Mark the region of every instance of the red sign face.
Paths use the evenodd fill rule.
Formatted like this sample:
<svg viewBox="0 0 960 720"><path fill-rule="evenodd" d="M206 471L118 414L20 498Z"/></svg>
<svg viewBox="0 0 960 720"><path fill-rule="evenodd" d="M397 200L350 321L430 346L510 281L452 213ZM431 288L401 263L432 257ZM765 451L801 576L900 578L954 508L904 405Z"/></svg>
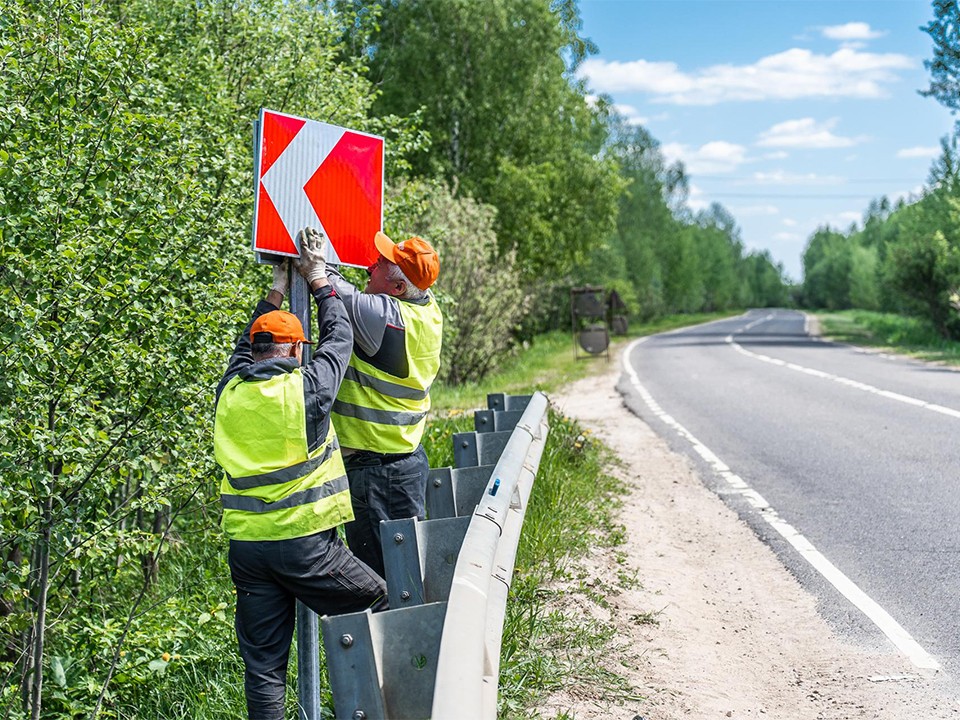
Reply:
<svg viewBox="0 0 960 720"><path fill-rule="evenodd" d="M312 225L328 237L328 261L365 268L376 260L377 254L373 241L376 232L382 228L383 162L384 143L382 138L315 121L262 109L257 134L255 161L256 185L253 231L253 248L257 253L294 256L299 255L295 240L300 229Z"/></svg>

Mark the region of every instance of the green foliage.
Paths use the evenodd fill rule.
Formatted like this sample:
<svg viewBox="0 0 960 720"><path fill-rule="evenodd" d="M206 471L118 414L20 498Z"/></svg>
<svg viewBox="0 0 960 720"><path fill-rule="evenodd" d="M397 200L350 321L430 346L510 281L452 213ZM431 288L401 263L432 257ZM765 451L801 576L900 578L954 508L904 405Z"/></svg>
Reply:
<svg viewBox="0 0 960 720"><path fill-rule="evenodd" d="M932 4L935 17L922 29L929 34L933 43L933 59L924 61L925 67L930 71L931 77L930 87L921 94L933 97L944 106L954 111L960 108L960 11L954 0L934 0Z"/></svg>
<svg viewBox="0 0 960 720"><path fill-rule="evenodd" d="M213 391L233 337L268 276L254 268L248 242L251 201L251 122L261 104L386 133L407 151L419 142L406 121L365 121L374 93L365 77L365 59L345 53L343 22L355 33L366 32L365 21L306 2L267 1L251 4L136 1L128 3L24 1L5 5L0 25L0 195L4 209L0 222L0 473L0 557L3 561L0 643L3 714L123 717L129 707L167 697L183 705L189 698L159 689L178 667L204 678L228 654L237 678L230 628L232 599L225 606L170 582L196 563L198 588L223 591L230 583L208 581L224 562L217 529L216 472L210 450ZM216 716L237 715L237 691L227 697L204 681L204 697L224 697ZM170 711L164 717L195 717L190 710ZM192 559L181 564L172 559L186 552Z"/></svg>
<svg viewBox="0 0 960 720"><path fill-rule="evenodd" d="M803 256L805 276L803 290L804 303L809 307L833 309L858 308L869 310L886 310L917 315L926 319L944 339L960 338L960 320L950 298L960 287L960 166L955 137L942 140L942 153L931 169L931 188L912 204L900 203L893 207L884 199L873 202L867 212L862 230L853 227L846 233L820 227L809 240Z"/></svg>
<svg viewBox="0 0 960 720"><path fill-rule="evenodd" d="M495 212L492 207L483 205L466 196L455 197L442 184L434 183L421 188L423 200L403 222L409 232L427 235L435 245L441 258L441 272L434 289L440 301L444 316L444 333L440 379L451 384L478 381L486 375L514 344L514 333L526 310L528 299L522 288L513 250L498 254L496 235L493 228Z"/></svg>
<svg viewBox="0 0 960 720"><path fill-rule="evenodd" d="M380 31L371 47L373 76L381 82L382 92L374 109L404 116L422 109L423 129L431 135L431 149L412 164L413 173L424 178L442 177L454 190L497 208L496 227L500 252L515 251L520 270L528 283L568 272L586 257L588 249L600 243L612 227L619 185L615 166L597 155L605 137L597 113L587 104L582 89L568 81L565 55L575 62L592 49L578 34L579 19L575 3L552 4L543 0L498 0L482 3L444 0L382 1L376 2Z"/></svg>
<svg viewBox="0 0 960 720"><path fill-rule="evenodd" d="M837 309L853 307L913 314L947 340L960 339L960 318L951 299L960 287L960 165L959 134L941 139L941 154L932 164L927 188L919 199L909 203L900 200L894 207L886 198L873 201L866 212L862 229L852 228L845 234L821 227L810 239L804 254L803 302L810 307ZM960 109L960 48L957 31L960 12L955 1L935 0L933 4L934 17L923 29L933 40L933 59L924 62L931 75L930 87L921 94L933 97L947 108Z"/></svg>
<svg viewBox="0 0 960 720"><path fill-rule="evenodd" d="M768 253L745 258L739 229L730 213L716 204L692 217L683 207L687 191L686 173L681 164L667 165L654 138L643 128L630 125L611 111L606 119L610 132L606 153L618 163L627 188L620 197L616 232L603 246L594 262L587 266L586 277L593 283L617 289L635 315L642 319L651 319L670 313L719 311L751 305L774 306L787 303L782 268L775 266Z"/></svg>
<svg viewBox="0 0 960 720"><path fill-rule="evenodd" d="M531 287L539 291L538 315L524 324L534 357L570 350L568 334L531 341L531 328L568 326L568 286L582 282L588 257L596 280L620 289L642 318L743 302L734 279L744 272L736 228L718 213L693 221L681 208L686 187L681 166L664 168L654 140L637 129L613 142L617 119L604 101L591 105L570 71L594 48L581 36L576 2L534 0L377 2L129 0L14 0L0 14L0 471L0 712L6 717L134 717L147 706L163 717L224 717L242 714L242 688L230 625L233 605L218 526L217 472L210 449L213 392L231 344L270 275L255 265L248 244L252 198L251 123L261 106L385 135L388 180L418 175L421 183L397 184L385 210L387 225L435 238L445 260L438 290L448 318L444 365L447 381L479 380L500 361L531 386L514 346ZM571 360L538 370L537 385L558 385L586 371ZM432 441L449 440L443 426L429 430ZM593 262L593 249L602 247L609 262ZM473 382L458 389L471 394L484 386Z"/></svg>
<svg viewBox="0 0 960 720"><path fill-rule="evenodd" d="M911 237L897 244L890 254L888 276L893 287L899 291L912 308L928 317L943 337L951 339L960 339L960 324L949 302L950 293L960 284L960 248L948 241L941 231Z"/></svg>
<svg viewBox="0 0 960 720"><path fill-rule="evenodd" d="M960 366L960 341L944 339L930 321L921 317L913 317L892 313L883 313L861 310L848 310L826 314L818 314L823 334L833 340L864 346L872 347L929 361Z"/></svg>
<svg viewBox="0 0 960 720"><path fill-rule="evenodd" d="M810 239L803 255L805 301L812 307L821 307L831 309L841 309L850 307L851 245L843 234L833 231L829 227L819 228Z"/></svg>

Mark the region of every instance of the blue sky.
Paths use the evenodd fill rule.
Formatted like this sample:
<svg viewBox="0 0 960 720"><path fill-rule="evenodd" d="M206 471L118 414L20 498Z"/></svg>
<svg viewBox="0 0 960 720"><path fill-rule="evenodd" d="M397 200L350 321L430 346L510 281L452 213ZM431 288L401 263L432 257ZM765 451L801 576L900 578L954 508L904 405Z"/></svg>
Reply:
<svg viewBox="0 0 960 720"><path fill-rule="evenodd" d="M792 280L802 279L801 255L810 235L822 224L844 230L861 220L871 200L885 195L892 199L917 193L925 183L942 137L951 133L955 119L932 98L921 97L916 91L927 88L929 76L922 62L932 56L930 36L918 29L934 16L929 0L580 0L584 34L600 48L579 70L592 92L608 94L626 117L650 130L668 159L683 161L692 187L688 204L694 211L719 201L736 219L747 249L767 249Z"/></svg>

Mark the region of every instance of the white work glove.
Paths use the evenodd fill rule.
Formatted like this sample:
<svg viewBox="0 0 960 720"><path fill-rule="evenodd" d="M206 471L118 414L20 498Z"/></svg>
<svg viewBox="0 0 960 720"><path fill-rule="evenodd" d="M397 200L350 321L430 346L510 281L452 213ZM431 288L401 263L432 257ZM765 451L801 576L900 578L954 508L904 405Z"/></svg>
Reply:
<svg viewBox="0 0 960 720"><path fill-rule="evenodd" d="M276 291L284 296L288 295L290 274L290 260L284 257L283 261L273 266L273 280L271 290Z"/></svg>
<svg viewBox="0 0 960 720"><path fill-rule="evenodd" d="M326 277L326 266L325 253L326 237L313 227L307 227L298 233L300 249L300 256L293 261L295 267L308 283Z"/></svg>

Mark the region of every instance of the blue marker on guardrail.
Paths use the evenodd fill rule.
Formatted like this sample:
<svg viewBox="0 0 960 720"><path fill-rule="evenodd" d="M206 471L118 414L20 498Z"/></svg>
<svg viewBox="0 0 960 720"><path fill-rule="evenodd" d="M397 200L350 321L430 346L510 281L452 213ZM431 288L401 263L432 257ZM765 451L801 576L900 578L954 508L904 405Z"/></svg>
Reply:
<svg viewBox="0 0 960 720"><path fill-rule="evenodd" d="M496 478L493 485L489 491L489 493L492 497L496 495L500 485L500 479Z"/></svg>

